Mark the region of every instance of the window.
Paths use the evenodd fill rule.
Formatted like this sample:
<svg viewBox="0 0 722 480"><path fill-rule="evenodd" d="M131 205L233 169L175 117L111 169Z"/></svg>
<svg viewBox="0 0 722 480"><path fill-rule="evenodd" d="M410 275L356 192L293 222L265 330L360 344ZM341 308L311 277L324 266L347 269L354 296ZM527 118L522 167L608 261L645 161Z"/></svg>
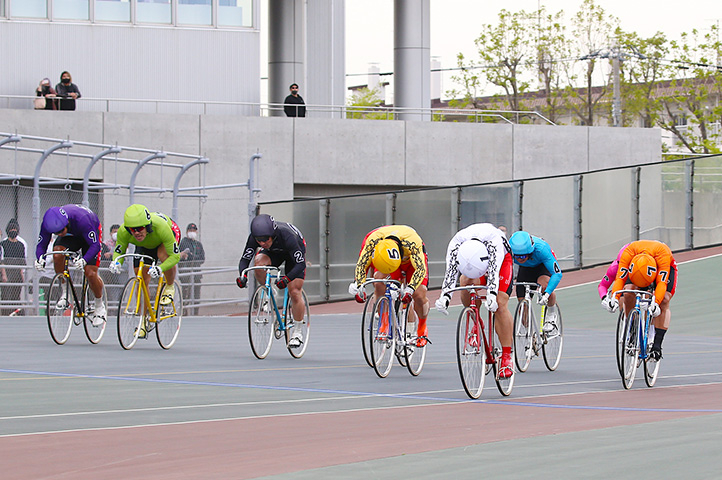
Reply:
<svg viewBox="0 0 722 480"><path fill-rule="evenodd" d="M53 0L53 19L70 20L89 20L89 0Z"/></svg>
<svg viewBox="0 0 722 480"><path fill-rule="evenodd" d="M243 26L248 27L252 26L252 8L251 6L252 0L219 0L218 21L218 26Z"/></svg>
<svg viewBox="0 0 722 480"><path fill-rule="evenodd" d="M47 18L47 4L46 0L11 0L10 7L10 13L12 17L44 18Z"/></svg>
<svg viewBox="0 0 722 480"><path fill-rule="evenodd" d="M178 0L177 14L178 14L177 24L182 25L211 25L212 21L211 0Z"/></svg>
<svg viewBox="0 0 722 480"><path fill-rule="evenodd" d="M137 5L137 12L136 17L138 23L146 23L167 24L171 24L171 0L138 0Z"/></svg>
<svg viewBox="0 0 722 480"><path fill-rule="evenodd" d="M130 10L130 0L95 0L95 21L102 21L127 22L131 21Z"/></svg>

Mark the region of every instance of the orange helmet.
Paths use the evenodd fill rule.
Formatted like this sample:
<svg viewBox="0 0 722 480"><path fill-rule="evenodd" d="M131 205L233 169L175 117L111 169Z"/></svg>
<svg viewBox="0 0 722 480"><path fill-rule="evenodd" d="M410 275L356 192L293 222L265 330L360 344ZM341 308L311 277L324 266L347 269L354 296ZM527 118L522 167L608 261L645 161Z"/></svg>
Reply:
<svg viewBox="0 0 722 480"><path fill-rule="evenodd" d="M639 288L643 288L649 286L655 280L657 273L657 267L656 262L652 256L646 253L642 253L635 256L630 263L629 268L629 279L633 284Z"/></svg>
<svg viewBox="0 0 722 480"><path fill-rule="evenodd" d="M376 244L372 260L375 269L384 274L389 274L397 270L401 264L401 253L399 250L399 244L393 239L386 238L381 240Z"/></svg>

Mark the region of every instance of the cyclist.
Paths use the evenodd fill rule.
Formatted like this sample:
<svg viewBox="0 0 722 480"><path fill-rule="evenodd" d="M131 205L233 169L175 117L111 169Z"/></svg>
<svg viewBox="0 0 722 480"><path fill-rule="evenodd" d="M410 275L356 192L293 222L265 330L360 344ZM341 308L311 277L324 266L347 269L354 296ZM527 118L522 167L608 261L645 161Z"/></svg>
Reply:
<svg viewBox="0 0 722 480"><path fill-rule="evenodd" d="M135 253L149 256L156 260L160 260L161 264L154 267L146 266L147 270L143 272L147 285L149 281L148 277L155 279L164 274L166 283L162 292L160 301L161 305L168 305L173 301L175 294L175 282L177 267L180 257L179 251L180 231L179 227L170 217L158 212L151 213L143 204L133 204L126 209L123 223L118 231L116 243L111 264L109 268L112 273L120 274L123 259L118 260L119 256L125 254L129 243L136 246ZM135 257L134 262L134 269L137 275L140 262L140 258Z"/></svg>
<svg viewBox="0 0 722 480"><path fill-rule="evenodd" d="M611 298L609 290L618 272L619 260L624 251L629 244L625 244L619 251L617 257L609 266L606 272L598 284L598 291L601 302L603 308L609 310L610 306Z"/></svg>
<svg viewBox="0 0 722 480"><path fill-rule="evenodd" d="M349 294L354 295L357 302L362 303L366 301L364 292L361 287L372 266L374 270L373 277L378 279L389 278L399 281L405 284L401 293L402 303L407 304L413 299L415 312L419 319L417 331L417 346L422 347L429 343L428 337L427 318L429 310L429 303L427 297L428 273L428 259L422 239L412 227L403 225L390 225L380 227L368 233L363 242L355 270L355 280L349 286ZM386 293L383 283L376 283L374 296L378 298Z"/></svg>
<svg viewBox="0 0 722 480"><path fill-rule="evenodd" d="M612 286L612 293L623 289L625 284L630 284L639 289L649 289L654 292L654 299L648 310L652 316L655 333L650 355L653 360L658 360L662 358L662 346L663 340L671 321L671 311L669 307L670 302L675 293L677 281L677 265L670 248L662 242L649 240L632 241L624 250L619 261L619 268ZM624 312L630 312L634 307L635 297L630 294L625 294L623 308ZM612 296L607 309L613 313L618 307L616 296Z"/></svg>
<svg viewBox="0 0 722 480"><path fill-rule="evenodd" d="M271 265L278 267L285 262L285 275L276 280L275 285L280 289L288 288L289 296L292 302L292 314L295 322L302 323L305 315L305 305L302 294L302 288L304 283L306 268L306 262L305 258L306 248L305 240L299 229L290 223L276 222L272 216L265 214L260 214L251 221L250 234L239 263L239 276L236 281L239 288L245 288L248 281L247 275L243 275L243 270L247 268L253 259L255 266L267 266ZM294 327L288 345L292 348L297 348L303 343L302 330ZM262 285L265 281L265 271L256 269L255 274L257 282Z"/></svg>
<svg viewBox="0 0 722 480"><path fill-rule="evenodd" d="M102 300L104 286L103 281L98 274L102 237L102 229L98 216L90 210L80 205L69 204L61 207L51 207L44 213L37 245L35 267L40 272L44 272L45 262L39 258L46 252L53 234L58 236L53 245L53 251L61 251L68 250L77 252L82 251L82 255L77 258L74 264L75 268L83 270L89 286L95 297L95 302L92 320L93 326L101 326L106 319L106 309ZM64 259L59 255L54 255L53 263L55 272L60 273L64 268ZM63 294L56 305L58 309L63 310L69 308L67 295Z"/></svg>
<svg viewBox="0 0 722 480"><path fill-rule="evenodd" d="M556 296L554 292L562 278L562 272L554 253L549 244L540 237L532 236L528 232L519 230L510 236L509 241L515 263L519 266L516 282L535 282L541 285L544 292L538 301L539 304L551 307L556 304ZM556 310L551 310L545 319L543 328L545 332L553 331L556 326ZM524 295L524 288L517 286L517 297L520 302Z"/></svg>
<svg viewBox="0 0 722 480"><path fill-rule="evenodd" d="M448 245L446 257L446 269L441 295L436 302L436 309L448 316L448 309L453 292L446 293L455 287L457 280L461 286L473 285L487 285L487 294L485 305L488 310L495 313L495 328L502 345L501 369L498 375L502 378L510 378L514 373L511 355L513 339L513 319L507 305L512 291L513 271L513 262L510 248L503 231L489 223L478 223L465 228L456 233ZM464 306L470 306L470 292L461 290L461 301Z"/></svg>

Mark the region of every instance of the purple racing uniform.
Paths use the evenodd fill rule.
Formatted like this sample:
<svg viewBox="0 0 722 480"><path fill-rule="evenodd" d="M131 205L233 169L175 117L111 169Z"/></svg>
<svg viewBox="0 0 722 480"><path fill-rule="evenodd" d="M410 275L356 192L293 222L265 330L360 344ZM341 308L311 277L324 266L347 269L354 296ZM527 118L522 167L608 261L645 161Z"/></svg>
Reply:
<svg viewBox="0 0 722 480"><path fill-rule="evenodd" d="M98 265L101 248L101 225L98 216L90 210L80 205L70 204L61 207L61 211L66 213L68 219L67 234L64 238L66 245L70 239L65 237L73 237L74 245L83 250L83 257L88 265ZM36 249L36 260L45 253L54 233L47 231L42 225Z"/></svg>

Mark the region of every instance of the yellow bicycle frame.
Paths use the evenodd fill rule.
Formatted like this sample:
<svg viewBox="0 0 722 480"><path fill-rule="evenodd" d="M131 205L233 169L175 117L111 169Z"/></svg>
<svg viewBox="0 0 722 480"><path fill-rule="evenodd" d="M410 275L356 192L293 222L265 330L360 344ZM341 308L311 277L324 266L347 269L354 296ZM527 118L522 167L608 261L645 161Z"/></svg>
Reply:
<svg viewBox="0 0 722 480"><path fill-rule="evenodd" d="M144 279L143 270L145 264L143 258L140 258L140 262L136 279L139 281L133 285L125 311L139 313L141 306L141 298L143 301L143 305L149 316L148 321L152 323L170 318L177 315L175 302L171 303L172 309L171 311L160 313L160 299L165 282L165 277L161 275L158 281L158 286L152 306L149 291ZM135 288L138 288L142 295L136 295Z"/></svg>

